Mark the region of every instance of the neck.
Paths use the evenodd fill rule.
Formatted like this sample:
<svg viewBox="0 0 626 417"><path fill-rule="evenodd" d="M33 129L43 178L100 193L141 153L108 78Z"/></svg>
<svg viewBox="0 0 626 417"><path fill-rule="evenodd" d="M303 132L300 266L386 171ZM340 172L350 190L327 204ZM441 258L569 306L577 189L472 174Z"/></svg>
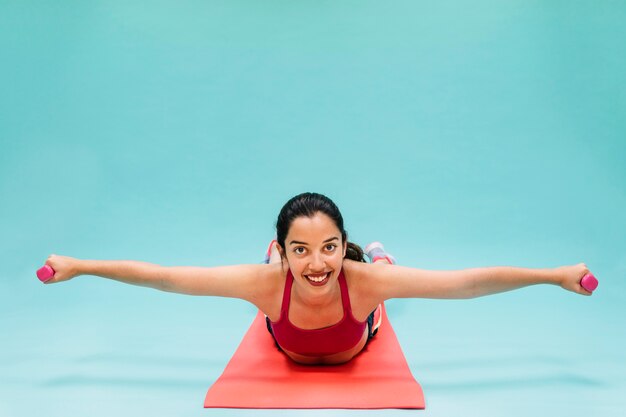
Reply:
<svg viewBox="0 0 626 417"><path fill-rule="evenodd" d="M340 298L340 286L338 281L335 281L335 284L322 293L313 293L309 291L303 291L299 285L292 285L292 292L298 303L313 308L322 308L330 306L337 302L338 294Z"/></svg>

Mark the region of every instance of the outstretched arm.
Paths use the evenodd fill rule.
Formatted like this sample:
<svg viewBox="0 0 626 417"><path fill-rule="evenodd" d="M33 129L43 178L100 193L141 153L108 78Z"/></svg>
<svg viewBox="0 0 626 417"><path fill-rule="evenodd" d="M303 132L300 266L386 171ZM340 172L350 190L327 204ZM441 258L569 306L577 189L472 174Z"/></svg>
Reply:
<svg viewBox="0 0 626 417"><path fill-rule="evenodd" d="M262 284L270 281L271 269L268 265L239 265L212 267L201 267L185 266L167 267L146 262L127 260L84 260L63 256L51 255L46 262L55 272L53 278L44 283L50 284L66 281L80 275L93 275L111 279L128 284L148 287L164 291L186 294L229 297L245 299L254 303L263 295L262 291L268 287Z"/></svg>
<svg viewBox="0 0 626 417"><path fill-rule="evenodd" d="M509 291L536 284L547 284L558 285L565 289L584 295L592 295L580 285L580 281L589 271L586 265L582 263L577 265L546 269L537 269L502 266L478 268L450 271L437 271L423 270L393 265L371 265L368 271L376 292L384 299L395 298L427 298L460 299L472 298Z"/></svg>

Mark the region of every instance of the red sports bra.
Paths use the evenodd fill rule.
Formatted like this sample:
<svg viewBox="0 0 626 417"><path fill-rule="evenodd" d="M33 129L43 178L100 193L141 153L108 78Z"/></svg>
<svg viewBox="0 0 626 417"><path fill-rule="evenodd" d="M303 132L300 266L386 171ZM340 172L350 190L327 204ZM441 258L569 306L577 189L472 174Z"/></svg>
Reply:
<svg viewBox="0 0 626 417"><path fill-rule="evenodd" d="M343 318L336 324L319 329L302 329L295 326L289 321L288 316L293 276L290 270L288 270L281 308L280 319L276 322L270 322L275 339L281 348L299 354L309 356L320 356L333 354L349 350L359 343L367 326L367 321L357 321L352 314L346 279L342 268L338 278L343 308Z"/></svg>

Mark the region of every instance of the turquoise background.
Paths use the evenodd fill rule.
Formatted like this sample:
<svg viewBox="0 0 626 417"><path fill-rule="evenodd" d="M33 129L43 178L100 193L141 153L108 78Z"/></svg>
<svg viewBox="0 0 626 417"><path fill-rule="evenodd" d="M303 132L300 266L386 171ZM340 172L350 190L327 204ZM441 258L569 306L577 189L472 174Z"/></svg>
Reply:
<svg viewBox="0 0 626 417"><path fill-rule="evenodd" d="M427 406L423 416L622 416L626 405L626 337L624 333L626 250L626 3L619 1L476 1L424 2L155 1L151 2L3 1L0 5L0 318L0 416L85 416L318 415L320 411L203 410L204 393L221 373L255 315L255 308L240 300L176 295L84 275L61 285L43 286L34 275L50 253L89 259L134 259L166 265L223 265L261 262L279 209L292 196L305 190L330 196L342 210L351 239L361 245L380 239L402 265L434 270L503 265L548 268L585 262L601 281L593 297L582 297L553 286L537 286L473 300L391 300L388 312L413 373L425 390ZM325 415L401 415L401 410L366 411L326 410Z"/></svg>

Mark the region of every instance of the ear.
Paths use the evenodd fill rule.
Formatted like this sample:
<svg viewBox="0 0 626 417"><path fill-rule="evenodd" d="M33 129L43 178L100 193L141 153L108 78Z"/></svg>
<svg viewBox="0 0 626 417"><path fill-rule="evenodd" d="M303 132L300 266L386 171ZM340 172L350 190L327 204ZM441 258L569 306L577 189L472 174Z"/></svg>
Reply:
<svg viewBox="0 0 626 417"><path fill-rule="evenodd" d="M347 241L344 241L342 247L343 245L343 253L342 258L345 258L347 251Z"/></svg>
<svg viewBox="0 0 626 417"><path fill-rule="evenodd" d="M281 258L285 258L285 254L284 250L278 242L276 244L276 248L278 251L281 257Z"/></svg>

